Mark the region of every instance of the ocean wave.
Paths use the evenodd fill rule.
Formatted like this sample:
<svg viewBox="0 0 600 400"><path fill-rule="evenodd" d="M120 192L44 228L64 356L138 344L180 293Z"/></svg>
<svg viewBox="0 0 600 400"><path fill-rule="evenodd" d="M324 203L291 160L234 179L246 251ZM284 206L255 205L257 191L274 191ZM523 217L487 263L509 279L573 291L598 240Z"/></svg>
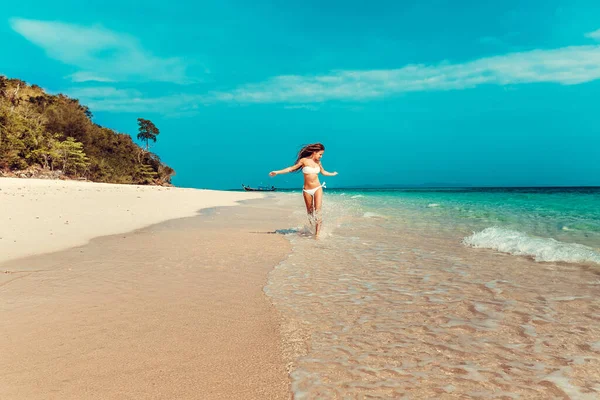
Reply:
<svg viewBox="0 0 600 400"><path fill-rule="evenodd" d="M429 208L439 207L441 205L437 203L431 203L426 206Z"/></svg>
<svg viewBox="0 0 600 400"><path fill-rule="evenodd" d="M530 256L539 262L557 262L582 263L590 262L600 264L600 252L590 247L575 243L566 243L550 238L533 237L521 232L497 227L491 227L464 238L463 242L464 245L476 248L488 248L515 255Z"/></svg>
<svg viewBox="0 0 600 400"><path fill-rule="evenodd" d="M354 199L366 197L362 195L354 195L350 197L352 198L350 199Z"/></svg>

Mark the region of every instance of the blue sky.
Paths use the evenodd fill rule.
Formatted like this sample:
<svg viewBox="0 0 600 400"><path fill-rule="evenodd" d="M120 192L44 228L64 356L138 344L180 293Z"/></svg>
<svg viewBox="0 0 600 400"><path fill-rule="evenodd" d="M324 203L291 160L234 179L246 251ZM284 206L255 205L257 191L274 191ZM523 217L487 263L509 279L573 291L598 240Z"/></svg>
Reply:
<svg viewBox="0 0 600 400"><path fill-rule="evenodd" d="M96 123L136 136L136 118L149 118L162 130L153 151L176 170L175 185L221 189L263 184L290 187L301 187L301 177L295 174L268 178L268 171L290 165L300 145L321 140L327 147L323 166L340 174L328 180L328 187L392 184L447 183L481 185L600 185L600 2L588 0L503 1L493 6L480 1L439 0L360 2L347 1L257 2L228 1L192 2L110 0L99 2L25 0L4 5L0 14L0 73L42 86L51 93L65 93L90 106Z"/></svg>

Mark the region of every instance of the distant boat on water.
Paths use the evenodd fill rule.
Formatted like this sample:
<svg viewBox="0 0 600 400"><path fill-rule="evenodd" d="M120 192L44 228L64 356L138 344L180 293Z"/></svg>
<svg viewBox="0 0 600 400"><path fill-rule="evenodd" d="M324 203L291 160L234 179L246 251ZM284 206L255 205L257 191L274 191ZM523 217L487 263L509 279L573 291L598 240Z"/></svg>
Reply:
<svg viewBox="0 0 600 400"><path fill-rule="evenodd" d="M276 188L273 186L268 187L266 186L259 186L258 188L254 188L247 186L246 187L243 183L242 185L243 189L246 191L276 191Z"/></svg>

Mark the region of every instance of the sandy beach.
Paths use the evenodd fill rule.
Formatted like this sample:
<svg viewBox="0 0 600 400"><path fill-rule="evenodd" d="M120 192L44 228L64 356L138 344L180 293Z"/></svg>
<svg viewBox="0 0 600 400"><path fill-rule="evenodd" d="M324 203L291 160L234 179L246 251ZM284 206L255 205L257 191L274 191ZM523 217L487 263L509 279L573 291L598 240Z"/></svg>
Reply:
<svg viewBox="0 0 600 400"><path fill-rule="evenodd" d="M0 183L2 212L1 241L0 318L3 322L0 332L0 399L46 399L231 398L284 399L290 397L288 378L280 347L279 316L263 291L269 271L288 255L290 246L287 240L273 231L286 226L289 210L276 208L252 194L169 188L109 185L74 182L1 179ZM233 208L237 201L256 199Z"/></svg>
<svg viewBox="0 0 600 400"><path fill-rule="evenodd" d="M260 194L167 187L127 185L55 180L6 178L0 178L0 262L32 255L65 249L70 247L84 244L95 237L127 232L171 219L194 216L202 209L219 206L233 206L237 201L261 198Z"/></svg>

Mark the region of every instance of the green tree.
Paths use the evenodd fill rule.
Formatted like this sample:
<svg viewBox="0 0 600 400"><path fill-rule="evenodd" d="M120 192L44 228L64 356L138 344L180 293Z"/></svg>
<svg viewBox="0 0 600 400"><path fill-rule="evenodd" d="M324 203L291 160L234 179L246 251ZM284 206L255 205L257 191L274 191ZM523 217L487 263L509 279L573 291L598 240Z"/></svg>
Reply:
<svg viewBox="0 0 600 400"><path fill-rule="evenodd" d="M59 141L56 139L61 135L55 134L57 135L38 135L34 137L33 145L30 144L28 154L24 157L29 161L38 163L45 169L53 169L55 161L60 158L59 148L60 148Z"/></svg>
<svg viewBox="0 0 600 400"><path fill-rule="evenodd" d="M146 164L142 164L138 166L137 165L135 177L138 182L145 184L151 184L157 178L158 174L152 167L151 165Z"/></svg>
<svg viewBox="0 0 600 400"><path fill-rule="evenodd" d="M149 139L156 143L157 135L160 133L158 128L150 121L142 118L138 118L139 132L137 136L139 140L145 141L146 145L146 152L149 148Z"/></svg>
<svg viewBox="0 0 600 400"><path fill-rule="evenodd" d="M54 149L52 149L52 153L58 155L58 160L62 165L62 170L66 173L76 173L85 171L89 165L89 159L84 152L82 143L78 142L73 137L68 137L64 142L54 142Z"/></svg>

